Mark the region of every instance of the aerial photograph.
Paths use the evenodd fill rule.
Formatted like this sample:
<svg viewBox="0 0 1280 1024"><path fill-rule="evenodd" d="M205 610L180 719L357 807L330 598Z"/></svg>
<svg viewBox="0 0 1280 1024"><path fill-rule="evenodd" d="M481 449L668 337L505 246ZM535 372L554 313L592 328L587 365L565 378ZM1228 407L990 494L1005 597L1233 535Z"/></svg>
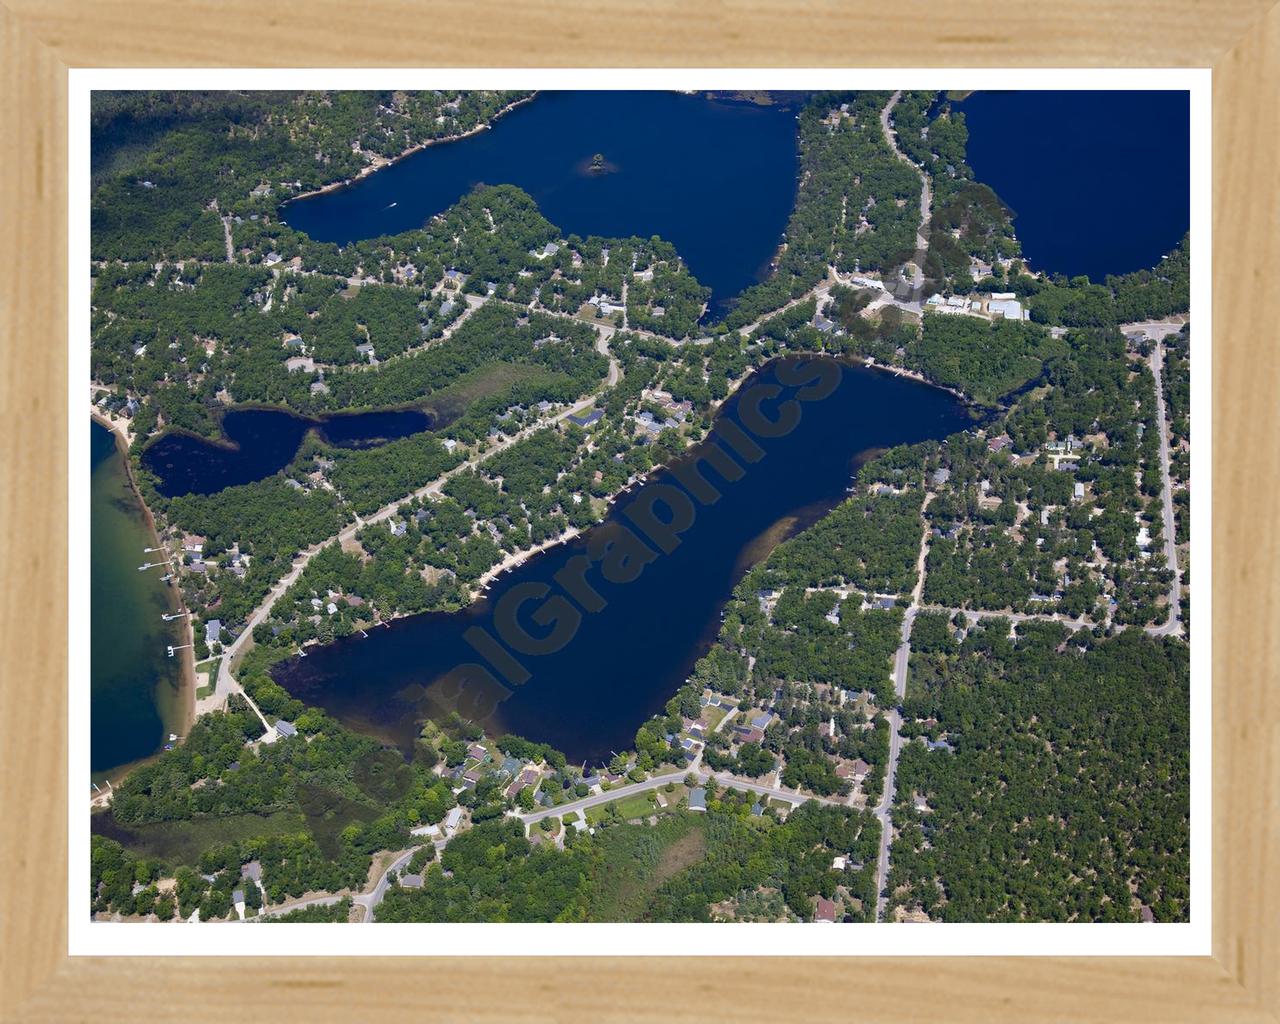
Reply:
<svg viewBox="0 0 1280 1024"><path fill-rule="evenodd" d="M293 91L93 91L90 107L90 338L72 385L90 409L88 703L88 817L91 921L160 925L279 922L1177 923L1191 920L1191 239L1190 101L1188 91Z"/></svg>

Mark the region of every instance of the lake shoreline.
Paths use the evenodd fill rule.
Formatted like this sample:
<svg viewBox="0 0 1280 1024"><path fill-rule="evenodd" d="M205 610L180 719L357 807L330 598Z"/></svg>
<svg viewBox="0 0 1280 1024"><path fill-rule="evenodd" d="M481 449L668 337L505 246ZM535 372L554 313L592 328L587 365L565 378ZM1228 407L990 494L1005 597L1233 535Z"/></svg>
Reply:
<svg viewBox="0 0 1280 1024"><path fill-rule="evenodd" d="M492 583L507 572L514 572L532 558L566 544L604 522L615 503L630 493L633 488L644 484L648 477L671 466L669 462L658 462L603 499L606 512L600 521L583 528L571 527L561 534L538 545L511 553L468 584L470 599L455 609L461 611L474 607L487 598L487 592ZM713 423L716 414L752 375L778 359L804 357L830 359L842 364L864 368L891 376L908 378L921 385L948 393L957 399L968 411L979 412L987 408L955 388L930 380L918 371L881 364L863 357L821 352L799 351L779 353L761 364L750 366L742 375L731 382L724 397L710 402ZM367 628L385 625L430 612L414 612L393 612L368 623ZM678 459L706 438L689 444L674 458ZM312 642L307 645L314 648L326 646Z"/></svg>
<svg viewBox="0 0 1280 1024"><path fill-rule="evenodd" d="M539 91L534 91L530 96L517 100L496 112L489 120L477 125L468 131L449 136L427 140L417 144L390 158L377 157L353 176L290 197L280 204L280 210L292 203L341 190L356 184L367 177L430 147L463 140L489 130L496 121L517 108L530 102L537 97Z"/></svg>
<svg viewBox="0 0 1280 1024"><path fill-rule="evenodd" d="M575 644L557 646L525 666L534 676L512 689L491 712L493 728L550 744L575 759L612 748L670 696L714 632L716 614L748 562L761 558L777 543L849 500L848 490L871 447L808 443L848 424L875 434L875 447L949 436L975 427L968 408L947 390L913 379L893 384L892 377L856 358L828 353L786 352L745 369L719 407L714 426L697 443L629 480L611 499L606 523L627 523L645 486L670 484L668 475L687 460L705 458L696 444L725 444L726 402L730 424L738 423L738 404L761 372L773 382L780 362L827 363L844 368L837 398L805 407L802 430L788 431L766 446L768 458L757 470L735 478L734 501L699 505L696 531L664 557L648 561L643 587L610 586L604 603L574 627ZM478 657L472 639L490 629L499 608L511 609L512 595L555 591L559 576L586 542L587 530L504 557L487 589L462 607L383 617L387 630L308 646L305 659L287 655L270 670L274 681L305 704L323 709L349 727L402 748L419 732L421 719L448 710L428 700L431 683ZM616 640L636 632L665 638L618 662Z"/></svg>
<svg viewBox="0 0 1280 1024"><path fill-rule="evenodd" d="M181 615L181 643L188 645L181 652L180 681L176 704L180 711L180 718L163 723L169 732L185 737L195 722L195 693L194 631L190 614ZM130 457L127 440L129 432L91 405L90 419L111 432L124 467L125 477L141 512L142 522L155 548L163 548L154 514L143 497ZM158 754L111 768L100 774L116 785L134 768L146 763ZM172 586L165 588L171 613L181 613L185 611L180 598L180 588ZM118 779L109 778L116 773L121 773Z"/></svg>

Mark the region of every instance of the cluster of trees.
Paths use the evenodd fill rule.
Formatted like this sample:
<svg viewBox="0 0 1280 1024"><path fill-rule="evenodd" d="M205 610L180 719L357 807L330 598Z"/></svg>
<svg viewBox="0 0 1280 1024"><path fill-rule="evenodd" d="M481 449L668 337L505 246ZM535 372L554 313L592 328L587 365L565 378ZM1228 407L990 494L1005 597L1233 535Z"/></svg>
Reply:
<svg viewBox="0 0 1280 1024"><path fill-rule="evenodd" d="M838 325L842 333L823 335L819 344L827 352L864 358L872 358L881 363L892 364L901 362L899 353L906 350L916 341L919 332L914 322L906 319L901 309L892 305L881 306L871 317L862 314L876 294L872 289L856 289L836 284L830 289L831 299L823 313Z"/></svg>
<svg viewBox="0 0 1280 1024"><path fill-rule="evenodd" d="M1128 354L1124 338L1112 328L1070 331L1044 366L1041 386L1019 397L1006 417L987 425L986 436L1008 433L1015 451L1040 456L1030 463L990 452L981 438L969 434L953 436L937 453L936 463L950 470L950 478L926 512L933 531L925 590L925 600L947 606L1092 616L1100 620L1109 613L1102 601L1115 602L1109 617L1118 624L1144 625L1163 620L1162 598L1171 579L1161 551L1160 482L1154 383L1146 364ZM1049 441L1075 438L1077 457L1053 469L1044 449ZM1145 527L1150 539L1144 550L1138 544L1140 527ZM1075 498L1076 484L1084 485L1085 497Z"/></svg>
<svg viewBox="0 0 1280 1024"><path fill-rule="evenodd" d="M1067 351L1065 343L1052 337L1045 327L1023 321L987 321L976 317L925 313L918 339L913 339L906 347L907 360L936 382L961 389L973 400L984 403L996 402L1039 377L1046 361Z"/></svg>
<svg viewBox="0 0 1280 1024"><path fill-rule="evenodd" d="M913 651L910 690L904 708L910 718L936 720L935 732L946 735L951 751L907 743L899 764L890 891L894 902L945 921L1133 921L1142 905L1152 908L1156 921L1185 921L1189 914L1189 663L1187 645L1174 640L1156 640L1132 630L1102 641L1047 623L1020 626L1017 642L1008 640L1008 623L997 619L971 630L962 644L942 640ZM924 796L929 810L915 810L915 795Z"/></svg>
<svg viewBox="0 0 1280 1024"><path fill-rule="evenodd" d="M431 433L420 433L365 450L333 448L329 454L333 461L330 479L346 504L359 515L368 515L397 498L429 483L461 462L460 455L448 451L438 437Z"/></svg>
<svg viewBox="0 0 1280 1024"><path fill-rule="evenodd" d="M1108 275L1102 283L1091 282L1085 275L1068 279L1061 275L1050 275L1046 281L1021 274L1007 280L990 282L1026 297L1033 320L1042 323L1081 327L1101 327L1158 318L1188 310L1190 286L1190 234L1154 268L1116 276Z"/></svg>
<svg viewBox="0 0 1280 1024"><path fill-rule="evenodd" d="M969 259L975 258L987 263L1018 258L1021 250L1012 230L1012 213L990 187L976 181L966 158L968 136L964 113L956 109L945 95L924 91L905 91L891 114L900 148L930 176L933 192L928 253L924 269L928 291L939 291L950 288L965 291L973 285Z"/></svg>
<svg viewBox="0 0 1280 1024"><path fill-rule="evenodd" d="M520 309L495 305L477 314L474 327L454 345L423 348L463 313L460 295L449 313L443 313L444 297L426 292L448 265L464 264L470 247L513 233L509 245L525 262L538 262L526 253L527 231L541 238L555 233L524 194L505 186L471 194L425 228L412 251L425 265L413 278L425 285L347 287L345 279L324 273L284 271L277 280L263 267L232 263L110 264L97 268L93 296L93 374L101 383L143 400L134 424L142 441L158 424L180 427L212 438L218 434L216 413L227 400L281 404L307 414L419 402L500 363L524 367L534 389L515 398L572 400L605 375L605 359L594 351L594 334L586 324L542 316L526 317ZM391 361L372 373L355 347L370 341L380 359ZM318 372L288 371L286 359L304 352L317 362ZM489 230L491 216L501 216L502 230ZM503 385L518 385L517 376L508 372ZM311 393L315 380L324 379L325 389ZM531 216L542 222L519 231ZM471 388L465 398L485 397Z"/></svg>
<svg viewBox="0 0 1280 1024"><path fill-rule="evenodd" d="M913 492L877 495L862 491L841 504L815 526L777 548L769 560L769 580L780 584L813 587L847 583L865 590L890 593L908 592L914 583L914 570L921 537L920 494Z"/></svg>
<svg viewBox="0 0 1280 1024"><path fill-rule="evenodd" d="M1166 410L1169 421L1169 442L1171 450L1171 475L1176 481L1190 482L1190 331L1188 326L1179 336L1166 340L1165 362L1162 372ZM1176 542L1181 545L1190 541L1190 489L1184 488L1174 491Z"/></svg>
<svg viewBox="0 0 1280 1024"><path fill-rule="evenodd" d="M781 919L812 920L815 896L842 897L849 920L867 920L874 912L874 870L880 828L869 812L807 804L780 822L770 814L752 818L750 808L755 796L709 792L706 816L684 812L665 816L657 826L615 824L597 828L596 836L567 832L563 851L547 844L531 845L518 821L485 821L451 841L438 862L428 862L421 889L390 888L378 912L379 921L421 922L656 921L709 921L717 918L713 907L728 901L750 905L752 896L763 889L779 889L786 904ZM851 866L842 872L831 868L835 855L846 855Z"/></svg>
<svg viewBox="0 0 1280 1024"><path fill-rule="evenodd" d="M223 571L212 584L213 591L202 604L211 604L220 596L222 618L230 623L242 620L287 570L296 553L338 532L346 518L333 491L321 490L302 491L284 486L279 477L232 487L210 495L191 494L165 500L149 486L145 475L140 475L149 506L177 528L206 537L205 555L213 558L238 544L240 551L251 556L250 564L243 578ZM202 586L198 581L183 585Z"/></svg>
<svg viewBox="0 0 1280 1024"><path fill-rule="evenodd" d="M123 915L154 915L161 921L172 920L178 901L172 890L161 892L157 885L164 871L164 864L158 860L141 857L126 849L118 841L99 835L92 835L91 842L90 900L93 913L119 913Z"/></svg>
<svg viewBox="0 0 1280 1024"><path fill-rule="evenodd" d="M438 755L424 744L410 763L372 739L349 732L318 710L288 707L300 735L254 749L244 744L262 731L259 721L243 700L233 697L230 710L200 717L183 744L131 773L117 788L109 816L124 829L146 824L151 828L187 822L226 822L226 835L243 834L245 838L208 845L193 865L154 858L141 860L114 841L95 836L95 845L105 852L95 861L94 878L96 907L124 913L149 913L125 890L125 874L132 869L134 880L146 882L177 871L175 910L186 917L199 906L202 920L227 916L232 888L257 889L241 877L241 865L258 861L268 904L310 892L363 887L373 851L405 847L412 826L439 822L456 802L448 783L430 771ZM301 824L299 829L268 835L266 813L291 812ZM254 667L246 688L255 689L262 670Z"/></svg>
<svg viewBox="0 0 1280 1024"><path fill-rule="evenodd" d="M760 682L772 684L798 680L813 683L826 683L850 690L867 690L887 699L892 693L888 677L889 660L897 646L902 613L899 609L860 611L860 596L841 601L835 593L821 592L806 596L797 588L788 588L777 601L772 623L759 623L742 637L755 659L754 677ZM801 618L789 615L792 604L801 602L806 614ZM839 623L832 623L824 616L839 605ZM753 619L748 608L744 623Z"/></svg>
<svg viewBox="0 0 1280 1024"><path fill-rule="evenodd" d="M878 114L890 97L886 92L824 93L815 95L799 114L800 186L784 237L785 244L769 279L744 291L724 321L731 330L742 327L804 293L822 278L828 264L835 263L841 270L892 271L912 257L919 220L920 181L917 173L897 159L884 138ZM847 105L847 116L840 116L841 105Z"/></svg>

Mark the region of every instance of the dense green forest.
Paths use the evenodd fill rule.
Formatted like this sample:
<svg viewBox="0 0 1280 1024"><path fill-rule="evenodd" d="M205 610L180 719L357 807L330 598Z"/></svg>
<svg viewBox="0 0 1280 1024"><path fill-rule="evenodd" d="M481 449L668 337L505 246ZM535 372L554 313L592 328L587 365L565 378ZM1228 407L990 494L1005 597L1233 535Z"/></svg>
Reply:
<svg viewBox="0 0 1280 1024"><path fill-rule="evenodd" d="M390 888L378 912L378 921L706 921L718 919L811 920L814 896L834 897L842 889L849 920L859 920L873 900L873 870L880 829L872 816L851 809L805 805L782 822L770 815L751 817L749 800L726 794L710 802L705 816L684 812L663 817L656 826L618 824L597 829L596 835L567 832L564 850L531 845L519 824L504 820L482 823L450 843L439 861L428 865L421 889ZM859 867L837 871L831 867L835 855L845 855ZM759 893L776 894L772 907Z"/></svg>
<svg viewBox="0 0 1280 1024"><path fill-rule="evenodd" d="M1141 905L1152 909L1157 922L1189 919L1189 664L1186 644L1149 638L1134 630L1100 642L1049 623L1020 625L1018 641L1009 641L1007 623L997 619L974 629L958 644L944 631L934 642L914 642L906 713L929 723L930 734L946 737L950 750L907 744L899 765L890 889L894 902L944 921L1134 921Z"/></svg>
<svg viewBox="0 0 1280 1024"><path fill-rule="evenodd" d="M974 317L925 313L918 341L913 339L907 348L907 358L919 366L930 379L944 385L960 388L976 401L989 403L997 401L1040 376L1046 360L1066 352L1066 346L1052 337L1045 328L1027 322L999 320L993 323Z"/></svg>

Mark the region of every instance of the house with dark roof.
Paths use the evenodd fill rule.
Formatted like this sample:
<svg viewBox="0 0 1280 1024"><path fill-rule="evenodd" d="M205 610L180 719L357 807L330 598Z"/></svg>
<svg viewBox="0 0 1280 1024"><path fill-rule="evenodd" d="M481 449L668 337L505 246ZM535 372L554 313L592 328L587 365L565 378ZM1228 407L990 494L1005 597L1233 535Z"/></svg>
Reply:
<svg viewBox="0 0 1280 1024"><path fill-rule="evenodd" d="M588 413L571 415L567 417L569 422L584 428L592 426L598 422L603 418L604 414L603 410L595 409Z"/></svg>
<svg viewBox="0 0 1280 1024"><path fill-rule="evenodd" d="M815 897L815 904L814 921L821 923L835 923L837 908L834 902L821 896Z"/></svg>
<svg viewBox="0 0 1280 1024"><path fill-rule="evenodd" d="M690 790L688 801L688 806L691 811L698 811L705 812L707 808L706 801L706 790L703 786Z"/></svg>

